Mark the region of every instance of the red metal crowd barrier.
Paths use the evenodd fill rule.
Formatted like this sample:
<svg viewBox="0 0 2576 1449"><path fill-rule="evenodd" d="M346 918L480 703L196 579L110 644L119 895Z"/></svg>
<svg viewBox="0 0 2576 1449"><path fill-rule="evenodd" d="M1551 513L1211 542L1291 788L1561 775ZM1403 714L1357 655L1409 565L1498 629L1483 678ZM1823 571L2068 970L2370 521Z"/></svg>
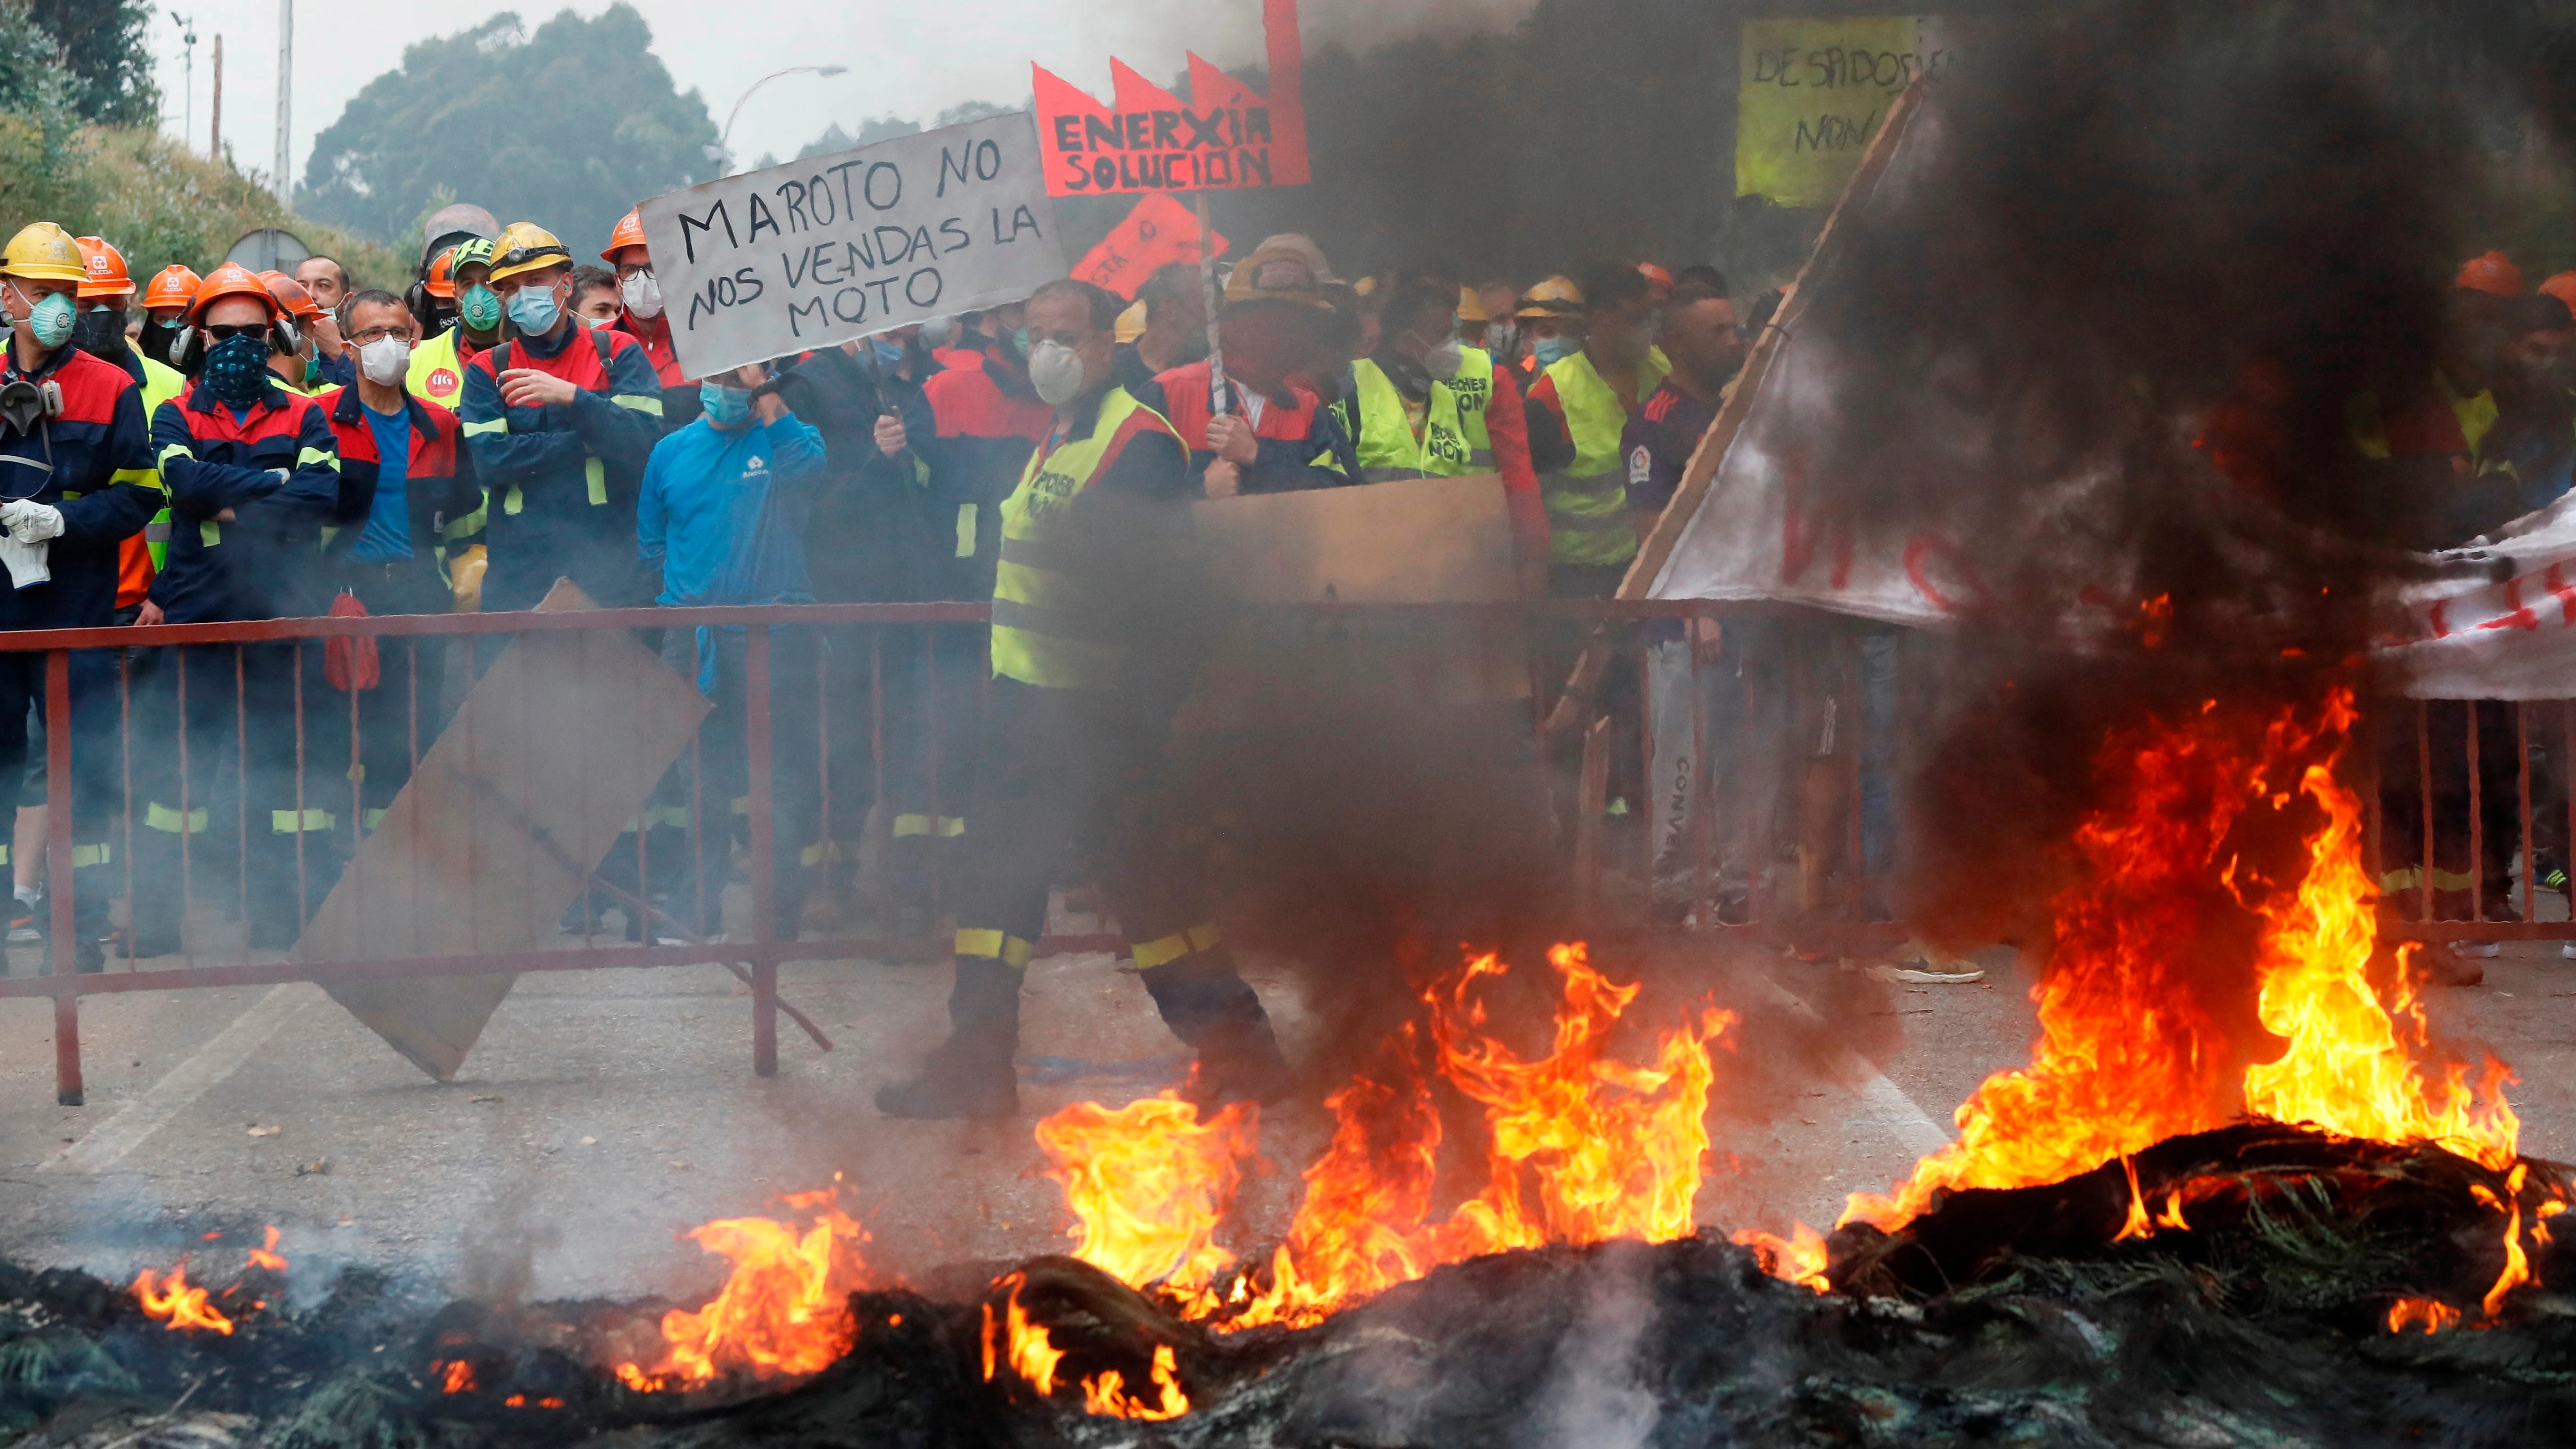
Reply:
<svg viewBox="0 0 2576 1449"><path fill-rule="evenodd" d="M935 681L941 626L983 626L990 610L982 603L780 605L753 608L611 609L566 612L298 618L254 622L0 633L0 652L43 653L48 822L44 872L56 970L48 976L0 978L0 997L48 997L54 1005L58 1100L74 1106L82 1097L79 1003L82 996L305 981L323 983L728 962L752 985L754 1071L765 1076L777 1070L778 966L786 960L881 959L937 949L930 941L863 937L797 939L777 929L773 759L776 630L799 626L868 630L870 799L887 801L886 647L897 631L916 631ZM253 728L296 730L297 891L302 895L306 774L303 657L335 638L472 640L558 631L693 630L702 627L743 629L746 696L747 861L752 910L750 939L676 945L604 943L591 940L589 911L579 947L361 960L254 960L246 941L238 959L200 963L194 934L183 919L178 964L137 967L112 954L108 971L85 975L70 969L75 931L73 660L75 651L114 651L121 779L114 848L130 913L136 890L181 890L183 917L188 911L191 801L179 801L179 881L137 881L134 845L138 809L134 760L162 742L137 739L133 664L148 651L190 646L293 645L297 662L293 721L253 719L243 691L240 647L232 650L239 747L246 753ZM1654 758L1657 703L1642 625L1651 620L1716 619L1751 637L1766 627L1801 627L1802 611L1689 603L1535 602L1469 605L1320 604L1292 611L1321 619L1364 614L1396 620L1472 617L1525 632L1533 728L1541 733L1554 698L1548 680L1563 678L1563 646L1591 629L1637 666L1608 683L1576 739L1562 742L1558 757L1580 759L1571 776L1577 825L1569 844L1585 899L1605 927L1756 926L1789 917L1862 914L1864 720L1853 657L1804 642L1775 648L1778 676L1718 679L1706 651L1689 650L1686 687L1666 669L1664 691L1686 688L1693 759L1673 789L1689 794L1690 901L1657 912L1648 905L1657 853L1634 823L1621 827L1612 801L1613 760L1627 750L1623 790L1638 789L1637 772ZM1753 809L1720 797L1744 784L1709 764L1728 729L1749 729L1775 688L1800 699L1824 697L1821 751L1803 743L1785 758L1804 759L1802 779L1840 775L1848 787L1821 797L1849 819L1825 834L1841 834L1841 885L1829 901L1802 878L1795 903L1765 865L1757 863L1739 901L1720 903L1720 818ZM935 685L919 693L934 833L944 820L938 752L968 748L972 721L942 720L943 691ZM411 759L416 765L431 743L415 676L408 705ZM699 862L698 890L709 889L695 833L711 828L699 799L691 800L689 860ZM237 762L243 813L243 910L248 916L248 764ZM830 730L817 722L818 778L828 806L831 790ZM1039 950L1110 949L1114 936L1047 938ZM1768 848L1777 795L1761 795L1761 825L1745 836ZM181 790L186 790L185 662L175 748L181 752ZM817 658L816 708L826 711L833 696L819 675L836 665L826 655ZM357 782L350 780L351 840L363 829ZM315 764L314 791L337 788L338 771ZM1632 750L1611 734L1613 717L1635 731ZM352 760L360 753L355 696L350 699ZM939 852L931 852L931 893L936 901ZM827 1047L828 1039L790 1010L790 1017ZM691 771L692 789L702 789L703 771ZM1712 706L1736 713L1713 722ZM1541 637L1555 630L1553 650Z"/></svg>

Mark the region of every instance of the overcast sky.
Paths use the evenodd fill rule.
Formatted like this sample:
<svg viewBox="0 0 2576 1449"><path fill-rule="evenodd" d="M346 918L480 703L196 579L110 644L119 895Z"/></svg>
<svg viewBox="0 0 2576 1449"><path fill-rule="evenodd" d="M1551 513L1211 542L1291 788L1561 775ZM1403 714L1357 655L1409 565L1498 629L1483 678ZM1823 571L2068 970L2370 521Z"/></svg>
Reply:
<svg viewBox="0 0 2576 1449"><path fill-rule="evenodd" d="M786 158L836 120L852 131L861 118L890 113L921 120L968 98L1015 105L1030 93L1029 64L1035 60L1106 98L1113 53L1153 78L1176 74L1193 48L1222 67L1257 62L1263 53L1258 0L861 0L834 7L778 0L632 0L651 26L655 48L681 91L698 89L718 126L752 83L784 66L840 64L849 72L831 79L799 74L773 81L741 109L732 149L748 161L767 151ZM275 152L279 10L277 0L184 0L165 6L151 33L164 95L165 129L180 134L190 86L173 9L195 22L194 104L185 135L202 151L208 138L214 36L225 37L223 133L240 165L266 173ZM511 9L532 29L564 6L478 4L361 6L307 1L300 7L293 59L292 171L300 181L317 133L331 124L368 80L398 66L406 44L471 28L492 14ZM1518 22L1535 0L1305 0L1304 31L1310 47L1330 36L1362 47L1433 26L1499 28ZM596 16L609 0L585 0L569 8Z"/></svg>

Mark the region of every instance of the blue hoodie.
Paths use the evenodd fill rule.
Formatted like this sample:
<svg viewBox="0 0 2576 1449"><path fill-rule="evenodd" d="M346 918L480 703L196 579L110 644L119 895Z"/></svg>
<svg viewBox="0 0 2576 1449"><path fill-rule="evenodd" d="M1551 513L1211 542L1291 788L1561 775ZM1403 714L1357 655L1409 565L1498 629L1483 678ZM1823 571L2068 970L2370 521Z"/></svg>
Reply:
<svg viewBox="0 0 2576 1449"><path fill-rule="evenodd" d="M812 593L802 545L826 454L819 432L790 413L773 423L726 433L703 417L662 439L653 449L643 477L638 516L640 555L647 564L660 564L663 586L656 602L666 606L741 605L811 601Z"/></svg>

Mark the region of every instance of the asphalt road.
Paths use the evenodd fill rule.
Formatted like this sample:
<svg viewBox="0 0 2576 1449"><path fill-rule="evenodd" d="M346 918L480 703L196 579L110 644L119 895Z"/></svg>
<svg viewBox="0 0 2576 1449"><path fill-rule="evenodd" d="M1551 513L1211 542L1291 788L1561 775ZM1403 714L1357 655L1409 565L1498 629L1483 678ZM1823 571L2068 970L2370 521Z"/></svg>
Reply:
<svg viewBox="0 0 2576 1449"><path fill-rule="evenodd" d="M917 1278L941 1263L1021 1257L1062 1248L1067 1217L1029 1134L1034 1117L1080 1099L1120 1102L1176 1080L1184 1048L1161 1027L1137 978L1104 954L1035 962L1024 1009L1024 1119L965 1123L891 1122L870 1104L877 1085L907 1073L944 1028L944 969L847 961L789 966L780 988L837 1039L828 1054L782 1023L780 1075L751 1076L748 993L717 966L523 976L454 1082L433 1083L309 985L90 999L82 1014L90 1101L76 1110L53 1105L51 1011L43 1000L0 1001L0 1246L19 1260L78 1265L121 1278L195 1251L208 1277L226 1276L263 1223L279 1225L300 1293L317 1292L343 1263L374 1263L412 1274L428 1290L544 1298L703 1293L722 1268L678 1235L697 1222L768 1211L776 1194L844 1178L846 1203L871 1231L870 1262ZM1847 1191L1886 1188L1947 1134L1951 1110L1988 1072L2023 1062L2035 1020L2009 951L1988 952L1983 984L1906 987L1760 950L1693 947L1661 956L1638 1015L1678 1010L1704 993L1743 1015L1720 1062L1711 1116L1717 1161L1697 1200L1701 1222L1726 1227L1831 1223ZM2513 944L2479 988L2444 990L2436 1006L2446 1030L2488 1042L2515 1069L2527 1152L2576 1159L2576 968L2551 945ZM1232 1236L1246 1247L1284 1229L1302 1169L1328 1138L1330 1118L1311 1100L1268 1111L1261 1145L1271 1168L1249 1180ZM1294 1058L1326 1051L1291 975L1251 967Z"/></svg>

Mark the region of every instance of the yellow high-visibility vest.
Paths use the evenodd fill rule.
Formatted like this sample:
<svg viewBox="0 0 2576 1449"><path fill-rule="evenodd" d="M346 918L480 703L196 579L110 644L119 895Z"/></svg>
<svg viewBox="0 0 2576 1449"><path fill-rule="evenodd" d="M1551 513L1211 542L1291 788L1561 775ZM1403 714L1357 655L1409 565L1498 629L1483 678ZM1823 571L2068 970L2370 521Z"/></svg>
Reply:
<svg viewBox="0 0 2576 1449"><path fill-rule="evenodd" d="M1488 352L1463 348L1461 370L1453 380L1431 382L1421 436L1414 435L1401 392L1374 361L1364 358L1352 363L1353 388L1359 412L1356 448L1363 482L1374 483L1422 477L1447 477L1494 471L1495 463L1485 415L1493 394L1493 362ZM1347 431L1350 425L1348 405L1336 402Z"/></svg>
<svg viewBox="0 0 2576 1449"><path fill-rule="evenodd" d="M1542 496L1551 529L1550 562L1610 566L1627 562L1637 553L1637 539L1627 513L1620 441L1628 416L1616 390L1602 377L1585 352L1577 351L1546 368L1545 376L1553 380L1576 455L1568 470L1541 475ZM1660 349L1651 349L1637 372L1639 402L1651 395L1671 369Z"/></svg>
<svg viewBox="0 0 2576 1449"><path fill-rule="evenodd" d="M994 675L1049 688L1106 688L1116 682L1125 647L1101 636L1090 624L1083 581L1061 569L1062 559L1050 556L1050 542L1063 512L1094 482L1112 440L1136 413L1145 412L1168 429L1168 423L1121 387L1104 395L1089 435L1032 453L1017 487L1001 506L1002 537L991 617L991 652Z"/></svg>

